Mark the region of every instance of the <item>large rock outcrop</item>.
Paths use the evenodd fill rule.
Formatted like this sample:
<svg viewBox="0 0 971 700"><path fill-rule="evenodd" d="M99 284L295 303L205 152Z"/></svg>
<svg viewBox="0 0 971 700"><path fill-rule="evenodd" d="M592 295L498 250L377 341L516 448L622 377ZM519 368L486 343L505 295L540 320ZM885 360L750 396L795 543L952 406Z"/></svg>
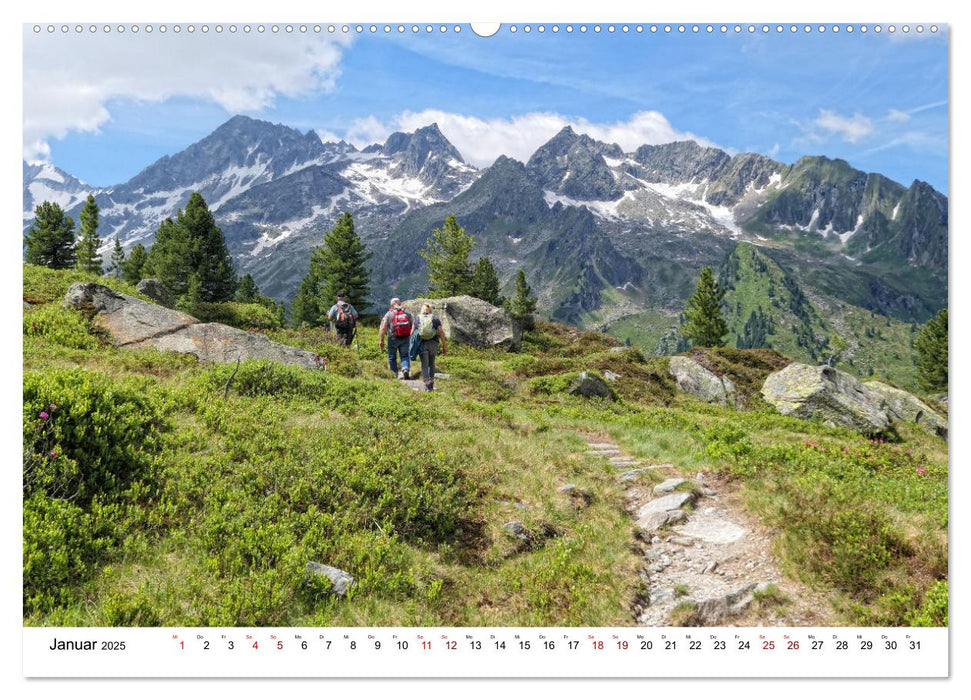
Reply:
<svg viewBox="0 0 971 700"><path fill-rule="evenodd" d="M870 435L881 432L889 427L890 423L881 395L847 373L828 366L812 366L794 363L781 370L768 375L763 385L762 396L782 414L807 419L818 419L829 425L846 427Z"/></svg>
<svg viewBox="0 0 971 700"><path fill-rule="evenodd" d="M680 356L672 356L669 362L669 373L675 380L680 390L696 396L710 403L715 403L723 405L737 405L738 399L735 384L727 377L720 377L704 367L698 362L690 357Z"/></svg>
<svg viewBox="0 0 971 700"><path fill-rule="evenodd" d="M437 299L418 298L403 302L403 306L410 312L418 315L423 304L428 303L432 305L434 314L441 319L446 337L450 340L477 348L507 347L512 350L518 350L521 344L523 328L504 308L494 306L482 300L466 295Z"/></svg>
<svg viewBox="0 0 971 700"><path fill-rule="evenodd" d="M825 424L847 427L868 435L879 433L895 422L908 422L946 439L948 435L947 420L914 395L907 392L876 381L863 383L846 373L828 366L812 366L796 363L768 376L762 388L762 394L766 401L776 407L781 413L807 419L821 419Z"/></svg>
<svg viewBox="0 0 971 700"><path fill-rule="evenodd" d="M76 308L90 316L93 323L107 330L116 346L130 348L152 347L195 356L201 361L227 363L242 360L264 359L313 369L320 368L319 356L310 352L271 341L263 336L216 323L201 323L193 316L118 293L105 286L93 283L75 283L69 289L63 302L64 306Z"/></svg>
<svg viewBox="0 0 971 700"><path fill-rule="evenodd" d="M866 387L881 397L883 407L892 421L909 422L946 439L948 434L948 427L947 420L914 395L907 392L877 381L865 382Z"/></svg>

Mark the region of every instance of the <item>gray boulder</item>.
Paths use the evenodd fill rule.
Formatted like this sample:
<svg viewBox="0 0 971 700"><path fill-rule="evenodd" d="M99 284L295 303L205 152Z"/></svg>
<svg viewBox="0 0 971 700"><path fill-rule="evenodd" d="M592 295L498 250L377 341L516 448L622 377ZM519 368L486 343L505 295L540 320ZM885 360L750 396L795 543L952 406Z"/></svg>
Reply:
<svg viewBox="0 0 971 700"><path fill-rule="evenodd" d="M710 403L725 405L737 405L738 397L734 383L728 377L720 377L707 369L695 360L689 357L681 356L672 356L669 362L669 373L675 379L679 389L684 392L694 395Z"/></svg>
<svg viewBox="0 0 971 700"><path fill-rule="evenodd" d="M650 501L640 507L636 514L638 527L644 532L649 534L656 531L666 524L676 522L684 518L685 514L681 508L686 504L693 503L696 497L692 492L676 492Z"/></svg>
<svg viewBox="0 0 971 700"><path fill-rule="evenodd" d="M339 596L345 595L354 582L353 577L347 572L337 568L315 562L307 562L306 571L308 579L312 576L320 577L328 579L331 583L331 592Z"/></svg>
<svg viewBox="0 0 971 700"><path fill-rule="evenodd" d="M877 381L865 382L866 387L883 398L883 406L891 420L912 423L923 429L942 437L947 438L948 432L947 420L914 395Z"/></svg>
<svg viewBox="0 0 971 700"><path fill-rule="evenodd" d="M466 295L438 299L417 298L403 302L403 306L410 312L418 315L423 304L428 303L432 305L434 314L440 318L447 339L476 348L506 347L511 350L518 350L521 345L523 328L504 308L494 306L482 300Z"/></svg>
<svg viewBox="0 0 971 700"><path fill-rule="evenodd" d="M613 399L613 392L604 379L594 373L584 371L572 382L568 390L571 395L580 396L587 398L598 397Z"/></svg>
<svg viewBox="0 0 971 700"><path fill-rule="evenodd" d="M116 346L130 348L151 347L195 356L201 361L227 363L242 360L262 359L313 369L320 368L318 356L310 352L270 341L264 336L216 323L202 323L190 315L118 293L105 286L93 283L74 283L68 290L62 305L80 310L92 318L92 322L108 331Z"/></svg>
<svg viewBox="0 0 971 700"><path fill-rule="evenodd" d="M168 308L174 308L176 301L175 294L158 279L154 278L148 278L140 281L136 287L137 291L147 296L159 304Z"/></svg>
<svg viewBox="0 0 971 700"><path fill-rule="evenodd" d="M890 423L881 395L847 373L828 366L812 366L794 363L769 375L764 382L761 392L763 397L781 413L805 419L819 419L826 425L846 427L868 435L876 434L888 428Z"/></svg>

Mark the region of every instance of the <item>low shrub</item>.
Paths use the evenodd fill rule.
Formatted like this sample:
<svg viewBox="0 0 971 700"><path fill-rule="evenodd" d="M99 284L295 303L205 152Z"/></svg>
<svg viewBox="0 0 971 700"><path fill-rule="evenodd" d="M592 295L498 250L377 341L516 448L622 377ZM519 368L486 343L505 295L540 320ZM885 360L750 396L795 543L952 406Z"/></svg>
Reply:
<svg viewBox="0 0 971 700"><path fill-rule="evenodd" d="M47 495L71 494L80 503L86 503L97 495L112 497L146 474L159 447L159 435L164 426L162 411L144 383L133 381L119 382L105 375L81 369L25 372L23 386L24 482L25 496L36 490Z"/></svg>
<svg viewBox="0 0 971 700"><path fill-rule="evenodd" d="M93 350L99 347L99 340L90 330L88 320L79 312L53 304L48 304L32 309L25 309L23 317L23 333L26 338L42 338L53 344L69 348L83 350Z"/></svg>
<svg viewBox="0 0 971 700"><path fill-rule="evenodd" d="M283 324L283 319L279 310L257 303L223 302L201 302L188 309L189 313L204 322L220 323L245 330L257 329L274 330L281 328Z"/></svg>

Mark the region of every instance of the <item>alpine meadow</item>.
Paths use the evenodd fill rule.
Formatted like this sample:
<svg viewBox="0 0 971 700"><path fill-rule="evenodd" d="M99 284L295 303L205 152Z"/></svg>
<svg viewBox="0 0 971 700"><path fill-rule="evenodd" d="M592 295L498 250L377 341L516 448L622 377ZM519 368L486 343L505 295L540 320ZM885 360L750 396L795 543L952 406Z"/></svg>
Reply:
<svg viewBox="0 0 971 700"><path fill-rule="evenodd" d="M47 59L66 41L81 66L115 63L118 75L25 84L23 187L23 622L28 627L947 627L949 606L948 233L946 94L936 71L947 42L933 36L888 46L883 36L555 36L537 31L512 45L504 38L396 36L210 36L214 65L240 60L248 43L288 39L303 49L246 53L251 76L212 78L200 57L199 87L173 89L165 67L142 68L146 87L125 87L129 46L161 40L146 33L82 47L71 37L25 35L25 76L50 76ZM108 116L97 126L37 117L47 99L80 100L82 95ZM897 51L923 69L882 80ZM852 39L872 47L849 77Z"/></svg>

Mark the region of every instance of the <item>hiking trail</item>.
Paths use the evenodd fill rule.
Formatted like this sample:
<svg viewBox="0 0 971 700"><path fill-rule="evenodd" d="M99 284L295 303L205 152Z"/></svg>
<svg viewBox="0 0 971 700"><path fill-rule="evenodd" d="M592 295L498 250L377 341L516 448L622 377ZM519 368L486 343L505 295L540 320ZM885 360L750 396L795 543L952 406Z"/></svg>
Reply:
<svg viewBox="0 0 971 700"><path fill-rule="evenodd" d="M639 573L648 591L633 601L632 612L642 626L825 626L831 618L830 606L821 595L783 575L776 557L771 553L772 533L745 511L735 484L700 473L690 478L671 463L649 464L626 453L620 445L601 437L587 435L587 453L604 459L617 473L617 480L626 485L626 509L636 521L644 564ZM659 484L639 477L648 472L656 472L665 479Z"/></svg>

